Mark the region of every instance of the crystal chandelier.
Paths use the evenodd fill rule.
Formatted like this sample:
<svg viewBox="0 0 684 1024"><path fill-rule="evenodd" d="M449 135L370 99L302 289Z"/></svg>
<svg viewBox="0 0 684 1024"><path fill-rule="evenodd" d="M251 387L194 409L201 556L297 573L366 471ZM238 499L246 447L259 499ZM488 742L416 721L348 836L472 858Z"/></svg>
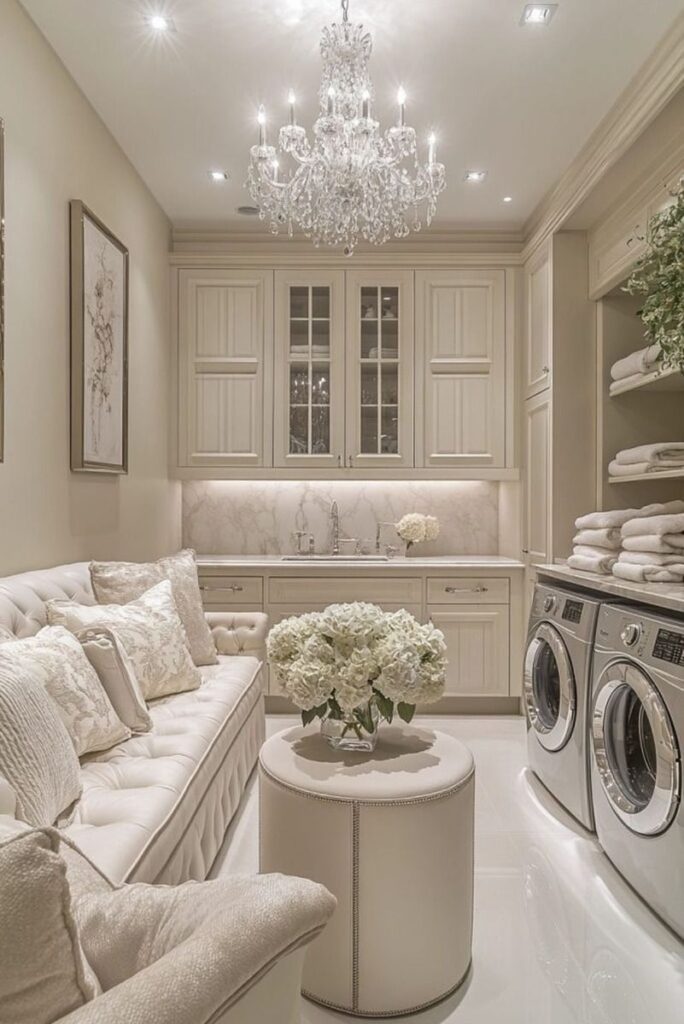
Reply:
<svg viewBox="0 0 684 1024"><path fill-rule="evenodd" d="M382 133L379 122L372 117L373 91L368 66L372 48L372 38L361 25L348 22L348 0L341 0L342 22L324 28L321 41L323 72L320 93L321 112L313 127L313 143L308 138L305 128L297 124L295 96L289 92L289 123L280 129L278 149L267 143L266 113L262 105L258 111L259 143L251 148L247 186L262 219L269 219L272 233L301 231L317 245L343 246L345 254L350 256L360 239L379 245L421 229L420 210L424 207L428 226L436 213L437 197L445 186L445 168L436 161L436 140L433 133L429 136L427 164L418 161L415 130L405 123L406 93L399 89L397 123Z"/></svg>

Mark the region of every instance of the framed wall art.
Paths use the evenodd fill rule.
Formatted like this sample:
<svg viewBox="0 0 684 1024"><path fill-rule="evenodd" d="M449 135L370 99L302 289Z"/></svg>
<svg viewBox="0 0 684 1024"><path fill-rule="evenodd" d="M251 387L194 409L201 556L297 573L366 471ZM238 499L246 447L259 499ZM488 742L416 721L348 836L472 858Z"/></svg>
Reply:
<svg viewBox="0 0 684 1024"><path fill-rule="evenodd" d="M5 221L4 198L4 122L0 117L0 462L4 461L4 391L5 387L4 362L5 321L5 300L4 277L5 249Z"/></svg>
<svg viewBox="0 0 684 1024"><path fill-rule="evenodd" d="M128 470L128 250L82 202L74 200L70 204L71 281L71 468L75 471L124 474Z"/></svg>

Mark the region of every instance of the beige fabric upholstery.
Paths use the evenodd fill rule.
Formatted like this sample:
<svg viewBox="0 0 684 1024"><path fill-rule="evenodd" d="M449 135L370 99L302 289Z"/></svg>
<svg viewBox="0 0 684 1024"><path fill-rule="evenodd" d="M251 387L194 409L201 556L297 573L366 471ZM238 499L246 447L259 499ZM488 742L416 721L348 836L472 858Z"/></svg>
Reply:
<svg viewBox="0 0 684 1024"><path fill-rule="evenodd" d="M78 759L72 742L55 704L40 681L34 678L30 665L17 659L13 665L6 659L4 664L0 662L0 775L3 780L3 807L12 802L18 817L35 826L51 825L67 813L82 792Z"/></svg>
<svg viewBox="0 0 684 1024"><path fill-rule="evenodd" d="M117 882L128 880L177 884L190 878L205 879L216 856L254 766L265 734L259 659L266 631L266 617L262 615L211 615L229 649L242 651L241 656L220 656L218 664L201 669L203 680L200 689L154 701L149 708L154 730L131 739L107 752L85 758L80 769L85 791L68 834L81 845L93 862ZM32 635L46 623L46 599L73 599L85 604L94 603L87 563L0 579L0 624L16 635ZM15 798L10 785L0 785L1 808L11 813Z"/></svg>
<svg viewBox="0 0 684 1024"><path fill-rule="evenodd" d="M118 716L134 733L149 731L153 725L140 689L131 660L115 633L103 627L95 627L79 631L76 635L90 663L94 669Z"/></svg>
<svg viewBox="0 0 684 1024"><path fill-rule="evenodd" d="M330 925L307 953L303 992L318 1002L359 1016L387 1016L415 1012L441 999L460 985L467 973L471 957L473 897L474 768L471 753L458 740L431 730L385 727L375 754L346 757L328 747L316 729L293 729L271 738L260 752L260 870L300 875L320 882L338 897L338 908Z"/></svg>
<svg viewBox="0 0 684 1024"><path fill-rule="evenodd" d="M130 658L144 698L148 700L168 694L193 689L200 685L200 675L191 658L187 647L185 630L178 614L170 581L164 580L125 605L82 605L72 602L51 600L47 602L48 619L51 624L64 626L75 634L90 626L103 625L116 633Z"/></svg>
<svg viewBox="0 0 684 1024"><path fill-rule="evenodd" d="M65 866L58 853L59 837L55 830L38 831L19 831L0 839L0 998L0 1020L14 1024L49 1024L99 994L99 986L83 954L73 916Z"/></svg>
<svg viewBox="0 0 684 1024"><path fill-rule="evenodd" d="M165 579L171 582L175 602L186 633L189 650L195 664L199 666L213 664L217 662L217 652L204 615L194 551L187 549L152 563L108 562L92 562L90 566L91 580L95 594L100 604L124 604L139 597L152 586Z"/></svg>
<svg viewBox="0 0 684 1024"><path fill-rule="evenodd" d="M268 633L268 616L262 613L218 612L207 612L206 616L219 654L230 655L251 654L262 662L266 661L266 641Z"/></svg>

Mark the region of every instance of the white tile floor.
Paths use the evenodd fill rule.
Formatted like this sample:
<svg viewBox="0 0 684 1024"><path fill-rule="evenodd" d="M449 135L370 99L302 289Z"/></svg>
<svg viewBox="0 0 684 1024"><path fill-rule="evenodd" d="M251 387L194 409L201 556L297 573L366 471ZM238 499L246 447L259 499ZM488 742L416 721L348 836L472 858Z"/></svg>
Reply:
<svg viewBox="0 0 684 1024"><path fill-rule="evenodd" d="M453 998L416 1016L401 1018L409 1024L672 1024L684 1023L684 946L646 908L610 865L593 838L560 809L526 769L524 721L519 718L442 718L421 720L421 725L443 729L467 743L473 751L477 769L475 879L475 914L473 966L469 980ZM215 872L257 871L257 789L252 779L249 795L227 838ZM302 1001L302 1024L330 1024L354 1019ZM268 719L269 733L295 724L293 719L277 717Z"/></svg>

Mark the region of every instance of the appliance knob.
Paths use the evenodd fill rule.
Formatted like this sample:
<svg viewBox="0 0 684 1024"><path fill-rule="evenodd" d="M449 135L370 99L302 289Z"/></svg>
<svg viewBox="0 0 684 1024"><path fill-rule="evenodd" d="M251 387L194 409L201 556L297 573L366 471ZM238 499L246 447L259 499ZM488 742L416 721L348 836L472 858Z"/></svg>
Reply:
<svg viewBox="0 0 684 1024"><path fill-rule="evenodd" d="M543 604L543 608L544 612L549 613L555 608L557 601L556 596L549 595L545 597Z"/></svg>
<svg viewBox="0 0 684 1024"><path fill-rule="evenodd" d="M621 638L626 647L632 647L637 643L642 633L642 629L640 625L634 623L630 623L621 631Z"/></svg>

